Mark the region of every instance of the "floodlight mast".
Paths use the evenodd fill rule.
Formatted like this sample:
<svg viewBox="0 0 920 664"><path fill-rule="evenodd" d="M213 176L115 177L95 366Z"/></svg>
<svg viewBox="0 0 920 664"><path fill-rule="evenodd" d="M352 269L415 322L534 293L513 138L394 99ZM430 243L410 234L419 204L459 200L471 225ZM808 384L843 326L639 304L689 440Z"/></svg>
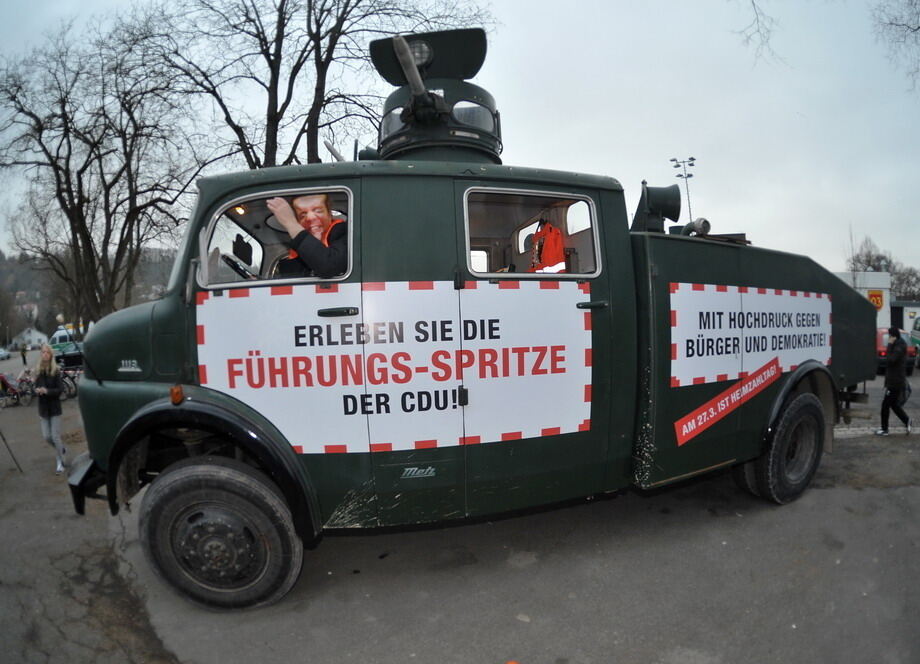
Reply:
<svg viewBox="0 0 920 664"><path fill-rule="evenodd" d="M670 160L673 164L673 168L682 168L683 172L676 174L676 177L684 180L687 198L687 205L689 222L693 222L689 185L689 178L693 178L693 173L688 173L687 168L695 166L695 157L692 156L685 160L679 160L676 158L671 158Z"/></svg>

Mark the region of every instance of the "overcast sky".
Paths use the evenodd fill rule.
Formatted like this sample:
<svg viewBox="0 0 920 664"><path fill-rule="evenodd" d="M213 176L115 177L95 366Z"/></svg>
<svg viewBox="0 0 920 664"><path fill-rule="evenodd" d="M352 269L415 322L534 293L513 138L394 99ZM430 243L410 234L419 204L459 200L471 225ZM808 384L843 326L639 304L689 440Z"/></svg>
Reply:
<svg viewBox="0 0 920 664"><path fill-rule="evenodd" d="M764 8L778 21L771 45L780 59L757 58L754 49L744 46L738 33L752 18L747 0L569 0L497 0L491 5L499 24L489 36L489 55L475 82L492 92L502 114L506 164L553 168L614 176L625 186L630 215L634 211L642 178L652 185L679 183L668 159L696 157L690 189L693 216L709 218L714 232L745 232L756 245L808 254L831 270L843 270L851 233L857 243L866 235L903 262L920 268L920 185L920 95L888 60L884 45L875 40L867 0L763 1ZM124 4L108 0L35 0L24 11L22 3L1 0L3 51L35 43L43 29L69 14L84 16Z"/></svg>

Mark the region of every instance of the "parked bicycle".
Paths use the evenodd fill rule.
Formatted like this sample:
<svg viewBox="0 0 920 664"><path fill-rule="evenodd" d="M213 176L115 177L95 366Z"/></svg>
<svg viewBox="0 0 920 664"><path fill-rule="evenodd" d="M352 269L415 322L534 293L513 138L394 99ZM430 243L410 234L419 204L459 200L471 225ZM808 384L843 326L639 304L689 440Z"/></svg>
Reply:
<svg viewBox="0 0 920 664"><path fill-rule="evenodd" d="M78 389L78 382L79 378L82 373L82 367L69 367L67 368L61 367L62 391L60 397L62 401L67 399L76 397Z"/></svg>
<svg viewBox="0 0 920 664"><path fill-rule="evenodd" d="M0 408L20 404L27 406L30 404L35 394L35 390L30 369L25 369L17 379L9 374L4 374L0 373Z"/></svg>

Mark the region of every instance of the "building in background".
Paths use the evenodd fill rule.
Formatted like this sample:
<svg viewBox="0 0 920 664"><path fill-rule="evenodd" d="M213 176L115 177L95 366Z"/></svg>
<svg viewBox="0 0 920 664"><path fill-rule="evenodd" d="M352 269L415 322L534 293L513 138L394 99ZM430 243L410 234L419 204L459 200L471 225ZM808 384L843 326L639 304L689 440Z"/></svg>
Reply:
<svg viewBox="0 0 920 664"><path fill-rule="evenodd" d="M875 306L877 313L877 327L884 328L892 326L891 274L887 272L837 272L836 275L851 286L869 300ZM904 328L903 323L899 327Z"/></svg>
<svg viewBox="0 0 920 664"><path fill-rule="evenodd" d="M11 345L16 348L25 345L29 347L42 345L48 343L48 336L35 328L29 327L13 337Z"/></svg>

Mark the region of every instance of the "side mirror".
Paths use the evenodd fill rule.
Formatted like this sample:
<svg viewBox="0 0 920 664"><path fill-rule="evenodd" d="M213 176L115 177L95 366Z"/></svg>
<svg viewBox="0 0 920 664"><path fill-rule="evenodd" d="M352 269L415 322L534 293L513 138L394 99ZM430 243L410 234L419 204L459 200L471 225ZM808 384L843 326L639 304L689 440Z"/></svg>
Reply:
<svg viewBox="0 0 920 664"><path fill-rule="evenodd" d="M253 253L252 246L244 240L241 234L237 233L234 239L232 247L234 256L235 256L246 264L251 266Z"/></svg>

